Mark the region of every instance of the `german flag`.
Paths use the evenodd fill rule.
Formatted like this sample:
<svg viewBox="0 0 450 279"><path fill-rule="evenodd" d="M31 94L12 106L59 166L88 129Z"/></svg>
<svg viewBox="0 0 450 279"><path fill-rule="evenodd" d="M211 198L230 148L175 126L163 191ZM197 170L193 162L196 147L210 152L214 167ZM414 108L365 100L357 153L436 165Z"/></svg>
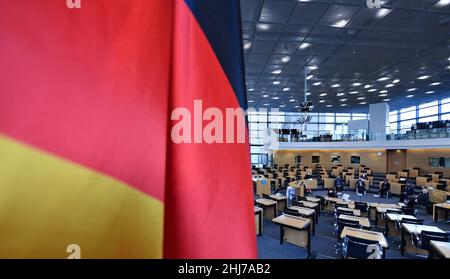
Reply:
<svg viewBox="0 0 450 279"><path fill-rule="evenodd" d="M4 0L0 5L0 258L67 258L66 247L71 244L79 245L83 258L256 258L256 244L251 187L248 134L244 143L173 143L170 130L176 121L171 120L171 112L181 106L194 113L194 100L202 100L204 107L214 107L224 111L228 108L246 108L241 45L239 5L238 0L93 0L89 1L41 0ZM80 7L70 7L69 2L80 2Z"/></svg>

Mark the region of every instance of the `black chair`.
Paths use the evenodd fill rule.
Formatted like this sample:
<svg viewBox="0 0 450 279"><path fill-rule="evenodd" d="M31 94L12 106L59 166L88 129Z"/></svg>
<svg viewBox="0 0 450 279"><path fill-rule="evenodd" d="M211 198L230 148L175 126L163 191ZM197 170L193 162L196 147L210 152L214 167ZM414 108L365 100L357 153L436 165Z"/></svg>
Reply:
<svg viewBox="0 0 450 279"><path fill-rule="evenodd" d="M423 219L414 219L406 218L402 218L399 222L402 224L410 224L419 225L423 225L424 221Z"/></svg>
<svg viewBox="0 0 450 279"><path fill-rule="evenodd" d="M304 204L298 201L292 201L292 206L294 206L305 207L302 205Z"/></svg>
<svg viewBox="0 0 450 279"><path fill-rule="evenodd" d="M297 196L298 201L307 201L307 198L305 197Z"/></svg>
<svg viewBox="0 0 450 279"><path fill-rule="evenodd" d="M262 197L266 199L271 199L270 196L271 195L263 194L262 193Z"/></svg>
<svg viewBox="0 0 450 279"><path fill-rule="evenodd" d="M341 203L337 203L336 201L335 207L338 208L336 207L348 208L348 204L344 203L345 204Z"/></svg>
<svg viewBox="0 0 450 279"><path fill-rule="evenodd" d="M383 259L383 250L381 246L378 241L373 241L350 236L346 236L342 245L342 258L349 259L347 258L358 259Z"/></svg>
<svg viewBox="0 0 450 279"><path fill-rule="evenodd" d="M361 227L359 223L359 221L345 220L339 220L338 218L337 223L336 230L337 238L337 242L335 245L335 255L338 255L339 253L339 248L342 247L340 242L341 242L340 234L341 234L344 227L347 227L360 229Z"/></svg>
<svg viewBox="0 0 450 279"><path fill-rule="evenodd" d="M295 216L300 217L301 215L297 210L291 209L286 208L283 212L284 212L284 214Z"/></svg>
<svg viewBox="0 0 450 279"><path fill-rule="evenodd" d="M430 240L444 242L449 242L449 233L447 232L442 233L438 232L425 231L421 231L421 235L414 235L412 239L413 245L417 248L422 249L428 251L428 258L430 255Z"/></svg>
<svg viewBox="0 0 450 279"><path fill-rule="evenodd" d="M355 202L354 205L355 205L355 209L361 210L359 211L362 213L367 213L368 211L368 204L364 202Z"/></svg>
<svg viewBox="0 0 450 279"><path fill-rule="evenodd" d="M342 214L345 215L354 216L354 213L351 211L347 211L339 209L336 210L337 217L340 217L338 216Z"/></svg>
<svg viewBox="0 0 450 279"><path fill-rule="evenodd" d="M401 212L402 210L402 214L406 215L410 215L415 216L415 209L411 207L402 207Z"/></svg>

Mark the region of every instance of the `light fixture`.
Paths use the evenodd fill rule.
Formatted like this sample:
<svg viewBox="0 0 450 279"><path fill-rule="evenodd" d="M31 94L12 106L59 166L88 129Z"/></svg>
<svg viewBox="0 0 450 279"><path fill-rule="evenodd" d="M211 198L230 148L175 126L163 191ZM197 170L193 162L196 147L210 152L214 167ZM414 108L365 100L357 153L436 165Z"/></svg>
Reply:
<svg viewBox="0 0 450 279"><path fill-rule="evenodd" d="M392 10L390 9L381 8L380 10L379 8L376 14L377 19L378 18L382 18L388 15Z"/></svg>
<svg viewBox="0 0 450 279"><path fill-rule="evenodd" d="M274 85L278 85L282 82L278 81L274 81L273 83Z"/></svg>
<svg viewBox="0 0 450 279"><path fill-rule="evenodd" d="M269 106L269 104L267 103L265 103L264 106Z"/></svg>
<svg viewBox="0 0 450 279"><path fill-rule="evenodd" d="M281 70L275 70L271 72L273 73L271 74L279 74L283 71Z"/></svg>
<svg viewBox="0 0 450 279"><path fill-rule="evenodd" d="M334 84L330 87L335 88L340 87L340 84Z"/></svg>
<svg viewBox="0 0 450 279"><path fill-rule="evenodd" d="M408 95L405 97L410 98L414 97L414 95Z"/></svg>
<svg viewBox="0 0 450 279"><path fill-rule="evenodd" d="M297 105L293 108L301 108L299 107L301 106Z"/></svg>
<svg viewBox="0 0 450 279"><path fill-rule="evenodd" d="M252 43L251 42L248 42L244 43L244 49L248 50L249 49L251 48Z"/></svg>
<svg viewBox="0 0 450 279"><path fill-rule="evenodd" d="M290 99L289 102L295 102L297 100L293 99Z"/></svg>
<svg viewBox="0 0 450 279"><path fill-rule="evenodd" d="M337 93L337 96L344 96L346 94L344 93Z"/></svg>
<svg viewBox="0 0 450 279"><path fill-rule="evenodd" d="M386 94L380 94L377 96L382 97L386 97L388 95Z"/></svg>
<svg viewBox="0 0 450 279"><path fill-rule="evenodd" d="M441 0L435 4L437 8L438 7L442 7L450 4L450 0Z"/></svg>
<svg viewBox="0 0 450 279"><path fill-rule="evenodd" d="M290 88L288 87L284 88L283 87L283 91L285 91L285 92L290 90Z"/></svg>
<svg viewBox="0 0 450 279"><path fill-rule="evenodd" d="M314 86L318 86L322 84L322 82L317 82L313 83Z"/></svg>
<svg viewBox="0 0 450 279"><path fill-rule="evenodd" d="M372 87L372 85L365 85L364 88L367 89Z"/></svg>
<svg viewBox="0 0 450 279"><path fill-rule="evenodd" d="M372 88L374 89L369 89L368 92L376 92L378 90L376 89Z"/></svg>
<svg viewBox="0 0 450 279"><path fill-rule="evenodd" d="M441 82L436 82L429 84L432 86L436 86L441 84Z"/></svg>
<svg viewBox="0 0 450 279"><path fill-rule="evenodd" d="M351 85L353 86L361 86L361 83L356 82Z"/></svg>
<svg viewBox="0 0 450 279"><path fill-rule="evenodd" d="M319 68L316 66L308 66L308 69L311 70L316 70Z"/></svg>
<svg viewBox="0 0 450 279"><path fill-rule="evenodd" d="M326 101L324 100L320 100L319 103L324 103Z"/></svg>
<svg viewBox="0 0 450 279"><path fill-rule="evenodd" d="M342 19L331 25L333 27L342 28L350 21Z"/></svg>
<svg viewBox="0 0 450 279"><path fill-rule="evenodd" d="M363 105L367 104L367 102L360 102L359 104Z"/></svg>
<svg viewBox="0 0 450 279"><path fill-rule="evenodd" d="M274 100L278 100L280 98L276 96L271 98Z"/></svg>
<svg viewBox="0 0 450 279"><path fill-rule="evenodd" d="M286 106L283 104L278 107L283 108Z"/></svg>
<svg viewBox="0 0 450 279"><path fill-rule="evenodd" d="M364 97L358 97L357 100L364 100L366 98Z"/></svg>
<svg viewBox="0 0 450 279"><path fill-rule="evenodd" d="M391 83L396 84L400 82L400 79L396 79Z"/></svg>
<svg viewBox="0 0 450 279"><path fill-rule="evenodd" d="M381 90L380 93L388 93L388 91L386 90Z"/></svg>
<svg viewBox="0 0 450 279"><path fill-rule="evenodd" d="M351 94L352 94L352 95L360 93L357 91L352 91L348 93Z"/></svg>
<svg viewBox="0 0 450 279"><path fill-rule="evenodd" d="M450 69L450 65L446 67L446 69Z"/></svg>
<svg viewBox="0 0 450 279"><path fill-rule="evenodd" d="M341 102L344 102L348 100L344 98L345 99L340 99Z"/></svg>
<svg viewBox="0 0 450 279"><path fill-rule="evenodd" d="M388 77L381 77L383 78L379 78L378 81L385 81L389 79Z"/></svg>
<svg viewBox="0 0 450 279"><path fill-rule="evenodd" d="M424 76L420 76L416 79L423 80L430 78L430 76L428 75L422 75Z"/></svg>
<svg viewBox="0 0 450 279"><path fill-rule="evenodd" d="M329 108L333 106L329 104L330 105L327 105L325 106Z"/></svg>
<svg viewBox="0 0 450 279"><path fill-rule="evenodd" d="M345 104L341 104L341 108L342 107L348 106Z"/></svg>
<svg viewBox="0 0 450 279"><path fill-rule="evenodd" d="M322 96L327 96L327 93L323 93L318 96L324 97Z"/></svg>
<svg viewBox="0 0 450 279"><path fill-rule="evenodd" d="M387 84L385 87L388 88L393 87L396 85L394 84Z"/></svg>
<svg viewBox="0 0 450 279"><path fill-rule="evenodd" d="M254 88L250 88L250 89L247 90L251 92L255 90Z"/></svg>
<svg viewBox="0 0 450 279"><path fill-rule="evenodd" d="M415 91L418 89L416 88L411 88L406 91L409 92Z"/></svg>
<svg viewBox="0 0 450 279"><path fill-rule="evenodd" d="M261 30L267 30L271 27L269 26L271 25L263 23L259 23L257 26L258 29Z"/></svg>
<svg viewBox="0 0 450 279"><path fill-rule="evenodd" d="M281 60L284 64L285 63L289 62L291 58L289 56L285 56L281 58Z"/></svg>
<svg viewBox="0 0 450 279"><path fill-rule="evenodd" d="M248 103L253 103L255 101L251 100L248 100Z"/></svg>
<svg viewBox="0 0 450 279"><path fill-rule="evenodd" d="M269 97L270 96L266 94L264 95L261 96L265 98Z"/></svg>
<svg viewBox="0 0 450 279"><path fill-rule="evenodd" d="M386 102L388 102L392 100L390 99L384 99L381 101Z"/></svg>
<svg viewBox="0 0 450 279"><path fill-rule="evenodd" d="M309 75L308 77L307 75L307 80L309 80L313 78L313 75Z"/></svg>
<svg viewBox="0 0 450 279"><path fill-rule="evenodd" d="M299 49L305 49L311 46L311 44L307 43L302 43L299 47Z"/></svg>
<svg viewBox="0 0 450 279"><path fill-rule="evenodd" d="M436 92L434 91L429 91L425 92L425 94L433 94Z"/></svg>
<svg viewBox="0 0 450 279"><path fill-rule="evenodd" d="M309 92L305 94L307 95L308 96L309 96L313 93Z"/></svg>

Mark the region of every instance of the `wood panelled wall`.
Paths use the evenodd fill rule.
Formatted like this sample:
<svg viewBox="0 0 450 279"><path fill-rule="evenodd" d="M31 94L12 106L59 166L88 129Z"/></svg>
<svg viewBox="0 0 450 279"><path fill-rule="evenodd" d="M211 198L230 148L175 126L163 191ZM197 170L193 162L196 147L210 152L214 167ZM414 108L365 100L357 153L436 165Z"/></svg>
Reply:
<svg viewBox="0 0 450 279"><path fill-rule="evenodd" d="M337 165L331 163L331 156L336 155L341 156L341 163L344 167L355 166L350 163L350 156L360 156L361 160L361 163L372 169L372 171L379 173L385 173L387 170L388 161L387 156L387 150L312 150L308 151L300 150L290 150L288 151L277 151L274 155L274 162L280 165L289 164L294 167L295 163L295 156L302 156L302 161L303 165L312 167L316 164L312 164L312 156L320 156L320 162L325 169L330 170L332 166ZM429 165L429 157L450 157L450 149L410 149L406 151L406 168L419 167L424 174L433 173L436 171L440 171L444 173L444 176L450 177L450 168L431 168ZM381 151L381 157L379 154Z"/></svg>
<svg viewBox="0 0 450 279"><path fill-rule="evenodd" d="M320 164L327 170L331 170L331 167L337 165L331 163L331 156L341 156L341 163L344 167L357 166L351 164L351 156L360 156L361 164L371 168L373 172L378 172L382 173L386 172L387 161L386 150L317 150L305 151L301 150L297 151L294 150L290 151L277 151L274 155L274 162L280 165L289 164L294 167L295 163L295 156L302 156L302 163L306 166L315 166L312 162L312 156L320 156ZM381 156L377 153L381 152Z"/></svg>
<svg viewBox="0 0 450 279"><path fill-rule="evenodd" d="M433 168L429 166L429 157L450 157L450 149L417 149L415 150L407 150L407 157L406 161L407 167L420 167L422 172L426 174L429 173L433 173L436 171L444 172L444 176L450 177L450 168Z"/></svg>

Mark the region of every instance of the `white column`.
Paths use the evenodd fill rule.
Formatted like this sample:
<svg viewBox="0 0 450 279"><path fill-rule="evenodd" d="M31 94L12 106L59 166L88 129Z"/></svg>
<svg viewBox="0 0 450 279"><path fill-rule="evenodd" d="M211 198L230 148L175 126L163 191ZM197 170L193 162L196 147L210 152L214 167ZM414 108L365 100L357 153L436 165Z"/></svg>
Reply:
<svg viewBox="0 0 450 279"><path fill-rule="evenodd" d="M386 128L389 124L389 113L390 109L388 104L385 102L381 103L371 104L369 106L369 114L370 118L369 125L369 131L372 140L386 140Z"/></svg>

